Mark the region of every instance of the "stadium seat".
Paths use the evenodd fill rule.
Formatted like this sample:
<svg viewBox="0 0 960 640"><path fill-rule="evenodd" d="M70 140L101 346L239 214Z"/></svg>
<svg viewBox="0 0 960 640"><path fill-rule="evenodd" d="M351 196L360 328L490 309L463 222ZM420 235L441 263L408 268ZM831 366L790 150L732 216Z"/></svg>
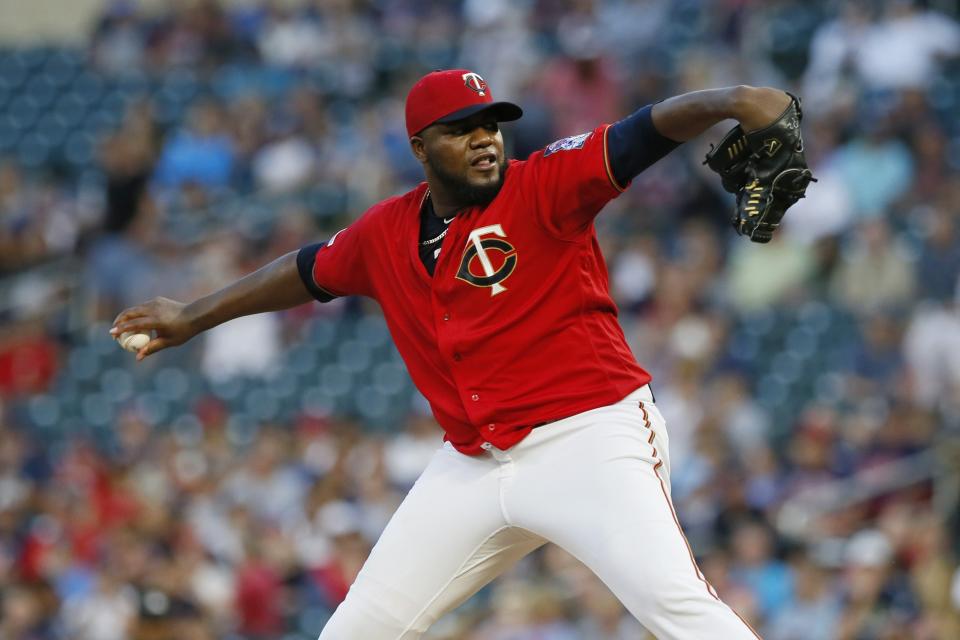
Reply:
<svg viewBox="0 0 960 640"><path fill-rule="evenodd" d="M156 85L146 73L138 70L113 79L112 88L119 90L131 97L137 99L147 99L152 91L156 90Z"/></svg>
<svg viewBox="0 0 960 640"><path fill-rule="evenodd" d="M89 347L82 346L78 346L69 352L67 363L67 371L70 376L79 381L88 381L92 380L97 376L99 369L99 365L97 353Z"/></svg>
<svg viewBox="0 0 960 640"><path fill-rule="evenodd" d="M318 348L323 349L332 345L336 338L337 332L335 322L327 318L319 317L312 320L307 327L307 331L306 340Z"/></svg>
<svg viewBox="0 0 960 640"><path fill-rule="evenodd" d="M817 349L818 343L818 336L814 329L804 324L800 324L793 327L788 333L786 337L785 344L787 351L800 359L807 359L811 357Z"/></svg>
<svg viewBox="0 0 960 640"><path fill-rule="evenodd" d="M245 395L243 401L243 407L245 412L258 421L273 421L278 417L280 408L279 403L276 398L261 386L257 385L252 387Z"/></svg>
<svg viewBox="0 0 960 640"><path fill-rule="evenodd" d="M804 372L803 359L797 356L794 352L788 350L779 352L771 359L769 368L771 373L784 383L791 384L797 381Z"/></svg>
<svg viewBox="0 0 960 640"><path fill-rule="evenodd" d="M40 118L36 126L36 134L46 141L51 149L58 149L64 142L71 129L70 125L61 118L55 108Z"/></svg>
<svg viewBox="0 0 960 640"><path fill-rule="evenodd" d="M35 131L30 131L21 138L17 144L16 149L16 153L17 159L21 165L29 169L37 169L46 164L50 157L50 147L43 135Z"/></svg>
<svg viewBox="0 0 960 640"><path fill-rule="evenodd" d="M21 89L21 94L30 97L31 101L42 109L50 105L58 95L59 88L53 79L49 78L46 74L42 74L32 77Z"/></svg>
<svg viewBox="0 0 960 640"><path fill-rule="evenodd" d="M331 396L340 397L347 395L352 390L353 382L353 376L351 372L343 368L340 363L323 365L320 370L320 383L322 388L326 389Z"/></svg>
<svg viewBox="0 0 960 640"><path fill-rule="evenodd" d="M259 422L254 418L241 412L232 412L227 420L226 433L228 439L235 447L245 447L253 443L259 431Z"/></svg>
<svg viewBox="0 0 960 640"><path fill-rule="evenodd" d="M159 395L172 402L183 402L187 397L191 390L191 381L189 375L181 368L174 366L167 366L153 373L152 377L153 387Z"/></svg>
<svg viewBox="0 0 960 640"><path fill-rule="evenodd" d="M368 347L375 350L386 346L391 343L391 338L385 322L382 316L376 315L368 315L360 318L354 325L354 336L359 342Z"/></svg>
<svg viewBox="0 0 960 640"><path fill-rule="evenodd" d="M321 385L317 385L306 389L301 393L299 409L302 413L313 416L324 417L334 414L337 410L338 403L337 398L332 392Z"/></svg>
<svg viewBox="0 0 960 640"><path fill-rule="evenodd" d="M367 370L371 363L372 357L370 348L362 342L352 339L344 342L337 348L337 359L340 366L344 370L352 374L358 374Z"/></svg>
<svg viewBox="0 0 960 640"><path fill-rule="evenodd" d="M146 422L152 426L161 426L170 418L172 413L170 403L158 394L150 392L143 392L138 394L135 400L135 406L138 413Z"/></svg>
<svg viewBox="0 0 960 640"><path fill-rule="evenodd" d="M268 389L273 396L279 400L285 400L293 397L300 391L299 374L284 366L264 382L264 386ZM292 352L298 352L301 350L294 348ZM313 363L312 370L316 363Z"/></svg>
<svg viewBox="0 0 960 640"><path fill-rule="evenodd" d="M0 154L14 149L21 136L20 130L12 125L8 117L0 115Z"/></svg>
<svg viewBox="0 0 960 640"><path fill-rule="evenodd" d="M126 369L118 367L114 367L104 371L100 376L100 383L103 394L113 403L123 403L132 397L134 393L134 382L132 374Z"/></svg>
<svg viewBox="0 0 960 640"><path fill-rule="evenodd" d="M80 72L86 63L85 54L82 50L64 47L55 49L50 51L43 66L43 72L59 86L63 86Z"/></svg>
<svg viewBox="0 0 960 640"><path fill-rule="evenodd" d="M411 386L409 376L406 369L402 363L388 361L380 363L374 367L371 378L374 386L379 392L388 395L396 395L406 390Z"/></svg>
<svg viewBox="0 0 960 640"><path fill-rule="evenodd" d="M196 445L202 441L204 428L202 423L196 415L189 411L181 411L178 415L170 421L170 429L177 443L182 446Z"/></svg>
<svg viewBox="0 0 960 640"><path fill-rule="evenodd" d="M103 78L98 74L89 70L84 70L75 77L70 88L70 92L76 96L88 106L96 104L100 101L105 90L105 84Z"/></svg>
<svg viewBox="0 0 960 640"><path fill-rule="evenodd" d="M18 89L28 76L28 70L20 59L13 53L9 51L0 51L0 85L8 90Z"/></svg>
<svg viewBox="0 0 960 640"><path fill-rule="evenodd" d="M78 92L68 91L61 95L53 105L50 112L49 117L54 118L68 127L74 127L85 120L90 104L85 100L84 95Z"/></svg>
<svg viewBox="0 0 960 640"><path fill-rule="evenodd" d="M53 395L39 394L31 397L27 403L28 413L28 417L32 424L41 428L52 428L60 421L62 413L60 399Z"/></svg>
<svg viewBox="0 0 960 640"><path fill-rule="evenodd" d="M391 405L389 396L380 392L373 385L363 385L356 388L351 396L352 406L352 412L361 417L369 424L380 426L389 419Z"/></svg>
<svg viewBox="0 0 960 640"><path fill-rule="evenodd" d="M107 396L101 393L91 393L86 395L82 398L80 406L81 410L81 416L87 425L95 428L100 427L107 427L111 425L115 415L112 404Z"/></svg>
<svg viewBox="0 0 960 640"><path fill-rule="evenodd" d="M76 131L68 135L64 148L64 156L68 163L76 167L85 166L92 162L95 154L95 137L93 133L85 130Z"/></svg>
<svg viewBox="0 0 960 640"><path fill-rule="evenodd" d="M38 105L30 95L19 94L10 101L5 110L10 126L22 132L28 130L37 120L40 114L41 108L39 104Z"/></svg>

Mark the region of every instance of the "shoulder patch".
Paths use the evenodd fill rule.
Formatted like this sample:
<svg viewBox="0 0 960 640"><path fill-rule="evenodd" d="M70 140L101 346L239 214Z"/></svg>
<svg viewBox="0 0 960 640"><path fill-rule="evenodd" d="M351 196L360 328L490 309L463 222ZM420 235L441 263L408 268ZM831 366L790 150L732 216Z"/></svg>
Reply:
<svg viewBox="0 0 960 640"><path fill-rule="evenodd" d="M561 139L554 142L547 146L544 151L543 156L547 157L555 152L572 150L582 148L593 132L588 132L582 134Z"/></svg>

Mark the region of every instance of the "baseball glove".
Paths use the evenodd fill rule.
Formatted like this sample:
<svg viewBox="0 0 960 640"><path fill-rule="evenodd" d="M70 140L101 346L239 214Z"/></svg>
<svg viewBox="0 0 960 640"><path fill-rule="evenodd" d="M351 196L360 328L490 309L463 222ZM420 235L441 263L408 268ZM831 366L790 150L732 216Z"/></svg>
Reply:
<svg viewBox="0 0 960 640"><path fill-rule="evenodd" d="M737 196L735 213L732 223L737 232L759 243L769 242L787 209L804 197L807 186L814 178L805 161L800 126L802 115L799 98L790 94L791 102L778 119L765 128L747 133L738 125L731 129L707 155L704 164L720 175L723 188Z"/></svg>

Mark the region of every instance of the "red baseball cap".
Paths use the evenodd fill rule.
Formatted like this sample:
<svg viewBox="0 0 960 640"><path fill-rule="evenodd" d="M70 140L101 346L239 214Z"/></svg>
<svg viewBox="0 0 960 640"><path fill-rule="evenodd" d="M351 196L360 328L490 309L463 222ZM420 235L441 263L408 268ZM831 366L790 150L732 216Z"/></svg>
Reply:
<svg viewBox="0 0 960 640"><path fill-rule="evenodd" d="M498 121L511 121L519 119L523 113L521 107L509 102L494 102L491 91L481 76L466 69L434 71L424 76L412 87L407 96L405 112L408 135L413 136L434 123L456 121L488 109L494 111Z"/></svg>

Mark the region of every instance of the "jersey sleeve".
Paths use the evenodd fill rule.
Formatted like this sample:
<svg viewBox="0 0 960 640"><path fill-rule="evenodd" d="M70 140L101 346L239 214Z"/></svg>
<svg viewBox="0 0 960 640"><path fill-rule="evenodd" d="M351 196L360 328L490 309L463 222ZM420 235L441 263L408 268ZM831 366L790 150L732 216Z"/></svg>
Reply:
<svg viewBox="0 0 960 640"><path fill-rule="evenodd" d="M639 174L678 147L681 143L668 138L659 133L652 121L652 105L648 105L610 126L607 132L607 156L611 173L617 183L626 184Z"/></svg>
<svg viewBox="0 0 960 640"><path fill-rule="evenodd" d="M298 270L306 288L319 302L328 302L338 297L350 295L370 295L371 289L368 275L367 262L364 256L364 217L350 226L336 233L326 242L305 246L298 252L297 259Z"/></svg>
<svg viewBox="0 0 960 640"><path fill-rule="evenodd" d="M530 156L524 174L525 188L532 198L537 218L549 233L561 238L572 237L587 229L599 211L627 187L618 183L611 170L607 146L608 125L601 125L592 131L558 140Z"/></svg>

